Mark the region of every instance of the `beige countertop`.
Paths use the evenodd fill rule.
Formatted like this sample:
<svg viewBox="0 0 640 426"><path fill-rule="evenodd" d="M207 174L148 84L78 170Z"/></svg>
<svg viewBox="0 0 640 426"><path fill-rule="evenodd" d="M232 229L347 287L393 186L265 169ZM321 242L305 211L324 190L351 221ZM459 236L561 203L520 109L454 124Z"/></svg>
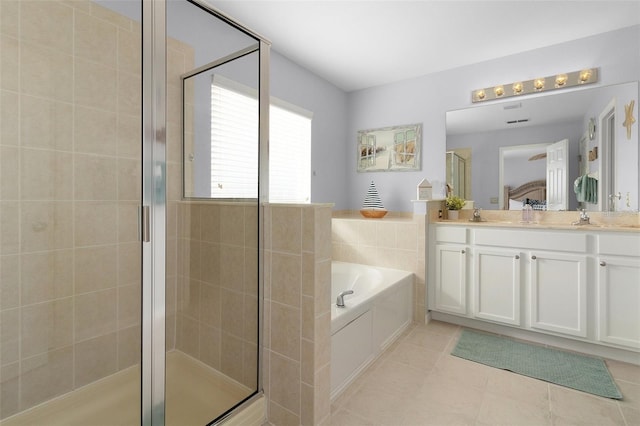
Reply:
<svg viewBox="0 0 640 426"><path fill-rule="evenodd" d="M572 225L569 221L568 223L556 222L530 222L499 220L484 220L480 222L472 221L468 219L451 220L441 219L433 223L440 224L463 226L486 227L505 227L523 229L551 229L558 230L587 231L626 232L636 232L640 233L640 225L632 224L602 224L595 223L584 225Z"/></svg>

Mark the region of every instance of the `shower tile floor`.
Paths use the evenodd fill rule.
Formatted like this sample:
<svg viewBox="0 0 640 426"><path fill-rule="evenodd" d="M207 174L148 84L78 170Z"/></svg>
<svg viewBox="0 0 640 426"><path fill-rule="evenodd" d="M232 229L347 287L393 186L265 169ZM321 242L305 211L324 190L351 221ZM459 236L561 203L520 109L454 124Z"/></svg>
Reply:
<svg viewBox="0 0 640 426"><path fill-rule="evenodd" d="M140 421L139 407L140 389L139 378L140 372L139 367L135 366L48 402L23 413L0 422L0 426L123 426L139 425ZM188 356L176 351L167 353L166 362L167 404L165 424L171 426L205 425L252 392L249 389L227 378L221 374Z"/></svg>
<svg viewBox="0 0 640 426"><path fill-rule="evenodd" d="M334 426L381 425L413 425L417 426L436 425L474 425L478 426L501 425L517 426L568 425L620 425L625 426L640 425L640 367L622 362L605 360L609 369L624 397L621 402L592 395L458 358L450 355L460 333L461 327L441 322L434 321L426 325L413 325L332 404L332 416L330 424Z"/></svg>

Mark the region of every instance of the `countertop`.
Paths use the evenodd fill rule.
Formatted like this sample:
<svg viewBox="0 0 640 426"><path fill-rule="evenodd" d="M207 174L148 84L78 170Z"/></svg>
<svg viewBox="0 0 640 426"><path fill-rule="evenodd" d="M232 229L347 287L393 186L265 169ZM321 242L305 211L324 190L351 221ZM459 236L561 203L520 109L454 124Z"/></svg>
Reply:
<svg viewBox="0 0 640 426"><path fill-rule="evenodd" d="M595 223L584 225L573 225L570 223L546 222L528 222L501 220L484 220L480 222L472 221L465 219L452 220L446 219L440 219L432 223L436 224L440 224L460 226L487 227L502 227L524 229L548 229L561 230L582 231L597 232L595 231L616 232L629 232L640 233L640 225L623 223L623 224L602 224Z"/></svg>

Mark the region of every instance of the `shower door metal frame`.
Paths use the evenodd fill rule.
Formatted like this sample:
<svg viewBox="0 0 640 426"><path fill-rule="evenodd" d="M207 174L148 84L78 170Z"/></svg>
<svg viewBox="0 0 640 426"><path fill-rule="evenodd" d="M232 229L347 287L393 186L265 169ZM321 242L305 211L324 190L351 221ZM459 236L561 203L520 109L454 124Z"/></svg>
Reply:
<svg viewBox="0 0 640 426"><path fill-rule="evenodd" d="M141 426L165 425L165 316L166 213L166 0L142 0L142 65L143 69L142 118L142 201L143 209L148 209L148 215L141 215L140 228L148 230L148 239L142 241L142 258L141 373ZM149 218L145 224L142 220L145 216Z"/></svg>

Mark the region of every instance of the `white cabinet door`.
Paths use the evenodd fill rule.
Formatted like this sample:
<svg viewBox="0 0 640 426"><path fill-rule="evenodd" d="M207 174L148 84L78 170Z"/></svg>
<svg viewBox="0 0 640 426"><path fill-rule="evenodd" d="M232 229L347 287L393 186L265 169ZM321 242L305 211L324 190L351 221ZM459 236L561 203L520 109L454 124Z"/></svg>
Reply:
<svg viewBox="0 0 640 426"><path fill-rule="evenodd" d="M602 257L598 258L599 268L597 292L598 304L598 340L605 342L632 348L640 348L640 260L614 257Z"/></svg>
<svg viewBox="0 0 640 426"><path fill-rule="evenodd" d="M519 326L521 322L520 306L521 306L520 292L521 284L520 261L521 252L516 250L484 249L475 249L473 258L474 268L474 317Z"/></svg>
<svg viewBox="0 0 640 426"><path fill-rule="evenodd" d="M437 244L435 248L436 262L435 267L436 271L435 276L435 309L439 311L460 314L467 314L466 287L466 246L458 245Z"/></svg>
<svg viewBox="0 0 640 426"><path fill-rule="evenodd" d="M531 252L531 293L530 297L531 311L531 327L580 337L587 337L587 295L586 256L582 255L541 252Z"/></svg>

